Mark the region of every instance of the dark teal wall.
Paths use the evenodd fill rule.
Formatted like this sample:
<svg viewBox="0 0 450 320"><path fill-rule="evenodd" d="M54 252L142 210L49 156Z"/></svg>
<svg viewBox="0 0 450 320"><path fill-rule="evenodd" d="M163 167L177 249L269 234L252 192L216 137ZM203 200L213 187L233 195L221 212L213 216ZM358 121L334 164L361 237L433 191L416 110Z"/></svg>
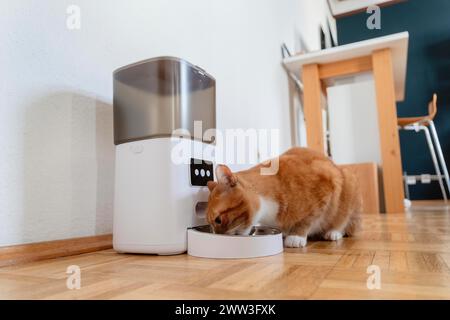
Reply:
<svg viewBox="0 0 450 320"><path fill-rule="evenodd" d="M425 114L427 110L427 105L434 91L438 94L438 113L435 123L448 165L450 164L450 0L408 0L408 1L381 9L381 30L369 30L366 26L366 21L370 14L363 13L338 19L337 23L338 35L340 45L399 32L408 31L410 35L405 101L397 104L398 116L412 116ZM434 169L423 133L400 132L403 168L409 173L414 174L429 173L434 174ZM412 199L436 199L441 197L437 182L430 185L417 185L410 188Z"/></svg>

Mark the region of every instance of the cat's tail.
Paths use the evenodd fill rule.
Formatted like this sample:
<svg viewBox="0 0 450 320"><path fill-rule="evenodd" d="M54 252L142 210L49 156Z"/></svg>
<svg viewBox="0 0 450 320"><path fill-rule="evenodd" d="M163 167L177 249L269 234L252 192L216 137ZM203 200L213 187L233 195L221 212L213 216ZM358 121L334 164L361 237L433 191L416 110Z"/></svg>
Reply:
<svg viewBox="0 0 450 320"><path fill-rule="evenodd" d="M345 229L345 234L348 236L352 236L356 234L361 228L361 215L363 211L363 200L362 196L359 182L355 174L351 170L343 169L346 180L347 185L346 187L352 190L351 194L350 207L350 215L348 223Z"/></svg>
<svg viewBox="0 0 450 320"><path fill-rule="evenodd" d="M361 213L359 212L355 212L350 218L345 230L345 234L348 236L352 236L356 234L361 228Z"/></svg>

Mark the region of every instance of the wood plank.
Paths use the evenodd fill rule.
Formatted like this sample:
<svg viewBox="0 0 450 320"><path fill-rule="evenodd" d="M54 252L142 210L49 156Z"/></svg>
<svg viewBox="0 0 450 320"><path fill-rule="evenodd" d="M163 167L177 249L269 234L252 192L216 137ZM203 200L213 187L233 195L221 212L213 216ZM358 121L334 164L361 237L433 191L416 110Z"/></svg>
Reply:
<svg viewBox="0 0 450 320"><path fill-rule="evenodd" d="M382 162L382 169L385 205L387 213L404 213L404 190L398 129L397 128L397 119L396 104L391 51L390 49L384 49L373 52L373 70L375 81L380 139Z"/></svg>
<svg viewBox="0 0 450 320"><path fill-rule="evenodd" d="M112 248L112 235L110 234L104 235L67 239L44 242L10 246L0 247L0 267L10 265L41 260L68 256L108 249Z"/></svg>
<svg viewBox="0 0 450 320"><path fill-rule="evenodd" d="M366 268L371 265L374 258L375 252L371 251L362 251L355 261L352 267L357 268Z"/></svg>
<svg viewBox="0 0 450 320"><path fill-rule="evenodd" d="M362 215L363 231L356 236L335 241L311 240L305 248L287 249L282 254L254 259L228 259L224 260L197 258L186 255L162 256L121 254L108 250L4 267L0 267L0 299L353 299L387 298L392 299L450 299L450 239L447 234L450 227L450 210L435 210L413 212L407 215ZM78 265L81 271L81 290L68 290L66 284L66 268L70 265ZM368 278L367 267L370 263L381 267L381 290L368 290L366 283ZM421 239L430 239L434 242L417 242L418 234ZM393 232L399 235L394 242L389 235Z"/></svg>
<svg viewBox="0 0 450 320"><path fill-rule="evenodd" d="M324 152L324 134L321 103L321 82L319 76L319 68L317 64L310 65L303 66L304 101L304 112L307 136L307 146L312 149L322 152Z"/></svg>
<svg viewBox="0 0 450 320"><path fill-rule="evenodd" d="M319 76L321 80L324 80L336 77L351 75L371 71L372 69L372 60L371 56L363 56L355 58L341 61L333 62L319 65Z"/></svg>
<svg viewBox="0 0 450 320"><path fill-rule="evenodd" d="M359 253L355 253L350 251L351 252L348 252L340 258L340 260L336 263L336 267L343 268L350 268L352 267L359 256Z"/></svg>
<svg viewBox="0 0 450 320"><path fill-rule="evenodd" d="M388 251L377 251L372 262L373 265L377 265L378 266L383 270L389 270L390 262L390 252Z"/></svg>
<svg viewBox="0 0 450 320"><path fill-rule="evenodd" d="M408 265L406 253L407 252L391 251L390 256L390 260L389 269L392 271L407 271L408 269Z"/></svg>

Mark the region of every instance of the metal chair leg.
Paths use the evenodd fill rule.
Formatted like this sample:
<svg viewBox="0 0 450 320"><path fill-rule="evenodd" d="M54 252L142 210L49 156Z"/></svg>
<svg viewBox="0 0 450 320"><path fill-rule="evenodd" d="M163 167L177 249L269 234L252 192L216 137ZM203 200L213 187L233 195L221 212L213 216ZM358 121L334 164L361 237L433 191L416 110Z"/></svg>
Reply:
<svg viewBox="0 0 450 320"><path fill-rule="evenodd" d="M443 198L446 203L447 201L447 194L444 185L443 180L444 180L440 170L432 140L431 138L429 128L424 125L422 125L417 123L415 124L409 125L401 128L404 130L419 132L420 130L424 131L428 146L430 151L431 157L433 162L440 187Z"/></svg>
<svg viewBox="0 0 450 320"><path fill-rule="evenodd" d="M429 148L432 159L435 169L437 175L438 175L439 179L439 183L443 197L444 200L447 201L447 196L443 181L443 178L439 166L434 148L431 137L429 129L424 125L419 125L418 127L419 129L424 131Z"/></svg>
<svg viewBox="0 0 450 320"><path fill-rule="evenodd" d="M430 126L431 132L437 151L438 156L444 175L449 193L450 195L450 179L449 174L443 154L442 150L435 126L433 121L429 120L428 122Z"/></svg>
<svg viewBox="0 0 450 320"><path fill-rule="evenodd" d="M410 199L409 186L407 179L407 174L405 171L403 175L404 182L404 186L405 198L409 200Z"/></svg>

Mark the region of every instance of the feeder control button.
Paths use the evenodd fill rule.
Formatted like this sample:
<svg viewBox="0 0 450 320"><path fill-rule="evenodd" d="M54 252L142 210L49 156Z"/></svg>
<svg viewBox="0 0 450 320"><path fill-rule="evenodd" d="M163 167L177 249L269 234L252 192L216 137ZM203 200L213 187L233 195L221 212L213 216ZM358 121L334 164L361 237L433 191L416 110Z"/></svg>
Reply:
<svg viewBox="0 0 450 320"><path fill-rule="evenodd" d="M214 181L213 172L213 166L212 162L206 161L204 160L191 158L190 165L190 170L191 186L206 186L208 181Z"/></svg>
<svg viewBox="0 0 450 320"><path fill-rule="evenodd" d="M143 152L144 150L144 146L141 144L133 144L130 146L130 150L135 154L138 154Z"/></svg>

